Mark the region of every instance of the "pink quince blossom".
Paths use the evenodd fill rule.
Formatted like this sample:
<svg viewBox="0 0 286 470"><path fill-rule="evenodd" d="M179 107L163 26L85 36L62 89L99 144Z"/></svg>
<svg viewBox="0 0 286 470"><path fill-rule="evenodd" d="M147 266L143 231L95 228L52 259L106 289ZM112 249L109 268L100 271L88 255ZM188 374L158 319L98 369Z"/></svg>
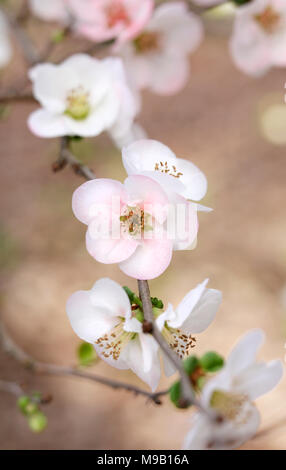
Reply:
<svg viewBox="0 0 286 470"><path fill-rule="evenodd" d="M169 196L159 184L151 178L140 175L134 175L127 178L123 184L117 181L109 179L96 179L83 184L74 192L72 206L75 215L80 221L88 226L86 237L87 250L96 260L105 264L119 263L120 269L128 276L142 280L155 278L162 274L170 264L173 250L185 249L195 242L198 230L197 213L197 207L179 195ZM174 229L175 221L183 208L184 212L184 230L178 234Z"/></svg>
<svg viewBox="0 0 286 470"><path fill-rule="evenodd" d="M76 31L88 38L97 42L105 41L111 39L116 38L118 43L122 43L135 37L141 31L152 15L154 4L154 0L66 0L71 12L75 19L75 27Z"/></svg>
<svg viewBox="0 0 286 470"><path fill-rule="evenodd" d="M203 28L202 23L199 17L193 13L189 11L186 4L181 2L170 2L157 7L150 21L141 33L136 37L134 41L123 44L118 50L125 64L131 82L139 89L147 88L156 93L162 95L171 95L177 93L185 86L189 76L189 60L188 55L197 49L203 37Z"/></svg>
<svg viewBox="0 0 286 470"><path fill-rule="evenodd" d="M235 63L241 70L250 75L255 76L260 76L267 72L273 66L286 67L286 4L285 0L254 0L237 9L234 29L230 44L231 53Z"/></svg>

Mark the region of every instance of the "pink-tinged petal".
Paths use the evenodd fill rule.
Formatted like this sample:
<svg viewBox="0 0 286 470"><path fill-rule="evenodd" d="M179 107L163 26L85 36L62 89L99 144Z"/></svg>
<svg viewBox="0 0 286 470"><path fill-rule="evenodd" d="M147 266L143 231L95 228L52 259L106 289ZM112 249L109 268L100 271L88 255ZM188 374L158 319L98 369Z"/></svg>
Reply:
<svg viewBox="0 0 286 470"><path fill-rule="evenodd" d="M136 279L144 280L153 279L161 275L167 268L171 262L172 254L172 243L170 240L162 239L154 239L152 240L145 240L142 244L138 246L134 254L124 261L120 263L119 267L125 274Z"/></svg>
<svg viewBox="0 0 286 470"><path fill-rule="evenodd" d="M49 112L44 109L40 109L31 113L28 119L28 127L32 133L39 137L46 138L52 138L64 136L68 134L64 116L60 115L56 115Z"/></svg>
<svg viewBox="0 0 286 470"><path fill-rule="evenodd" d="M119 317L129 317L131 314L131 308L129 299L124 289L116 282L108 278L102 278L97 281L92 288L90 292L90 301L94 307L100 307L105 309L109 311L111 315Z"/></svg>
<svg viewBox="0 0 286 470"><path fill-rule="evenodd" d="M122 184L116 180L108 179L97 179L95 180L89 181L83 184L74 192L72 200L72 207L75 215L83 224L89 224L95 216L107 214L110 219L112 212L112 206L122 201L125 202L126 198L126 193Z"/></svg>
<svg viewBox="0 0 286 470"><path fill-rule="evenodd" d="M75 333L82 339L88 342L93 343L100 337L107 333L110 329L114 327L118 321L115 317L111 316L108 310L103 307L94 307L90 300L90 291L77 291L68 300L66 306L66 310L72 327Z"/></svg>
<svg viewBox="0 0 286 470"><path fill-rule="evenodd" d="M144 176L138 175L134 175L127 178L124 183L125 188L129 198L129 203L135 202L137 201L141 203L140 205L146 209L146 212L152 215L156 218L159 223L163 223L166 218L168 210L168 199L166 194L159 184L150 178Z"/></svg>
<svg viewBox="0 0 286 470"><path fill-rule="evenodd" d="M107 264L119 263L127 259L132 256L136 249L138 245L138 241L131 239L93 239L90 235L88 229L86 236L86 247L89 254L99 262Z"/></svg>
<svg viewBox="0 0 286 470"><path fill-rule="evenodd" d="M172 165L176 165L176 156L170 148L160 142L150 139L141 139L123 148L122 153L123 164L128 175L140 174L144 171L154 171L157 164L168 162L167 163L170 169Z"/></svg>

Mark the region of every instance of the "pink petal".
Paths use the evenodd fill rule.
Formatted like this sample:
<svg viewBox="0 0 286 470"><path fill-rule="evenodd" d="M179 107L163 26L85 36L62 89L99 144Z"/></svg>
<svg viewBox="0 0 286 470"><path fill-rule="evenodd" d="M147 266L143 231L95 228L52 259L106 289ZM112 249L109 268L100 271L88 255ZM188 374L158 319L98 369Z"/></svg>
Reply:
<svg viewBox="0 0 286 470"><path fill-rule="evenodd" d="M104 213L110 217L111 217L111 211L112 203L117 200L121 201L121 200L125 201L126 197L123 185L119 182L111 179L98 179L96 180L89 181L83 184L74 192L72 200L72 207L75 215L83 224L89 224L98 213Z"/></svg>
<svg viewBox="0 0 286 470"><path fill-rule="evenodd" d="M142 280L146 280L155 278L161 275L167 268L171 262L172 254L172 241L165 239L154 239L150 240L145 240L142 244L138 246L134 254L119 265L120 269L127 275L134 278Z"/></svg>
<svg viewBox="0 0 286 470"><path fill-rule="evenodd" d="M138 241L130 239L94 239L90 237L89 231L87 231L86 238L86 247L90 255L94 258L99 262L106 264L119 263L125 260L131 256L135 251L138 245Z"/></svg>

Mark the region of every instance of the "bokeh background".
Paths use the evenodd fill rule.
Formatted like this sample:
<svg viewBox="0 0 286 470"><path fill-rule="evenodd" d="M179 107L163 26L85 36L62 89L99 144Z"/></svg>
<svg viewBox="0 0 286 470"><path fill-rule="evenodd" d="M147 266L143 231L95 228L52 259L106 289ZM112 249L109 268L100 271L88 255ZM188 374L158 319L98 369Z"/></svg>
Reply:
<svg viewBox="0 0 286 470"><path fill-rule="evenodd" d="M159 97L145 92L140 122L151 137L167 144L180 156L191 160L205 172L209 181L209 192L203 203L214 208L211 214L200 213L199 243L196 251L175 253L171 266L161 277L150 284L152 294L176 305L190 288L209 276L209 286L223 291L223 302L215 321L207 331L199 336L196 350L198 354L210 349L227 354L238 337L251 328L262 328L268 337L260 356L266 359L281 358L284 362L286 326L286 215L285 210L286 188L286 106L284 102L285 70L275 70L258 80L247 77L234 67L227 47L232 23L231 16L216 12L205 16L207 35L202 45L191 59L192 73L187 87L178 95L171 97ZM85 227L73 217L71 209L71 194L81 181L69 168L55 175L51 171L51 164L57 157L59 143L55 140L42 140L30 134L26 124L27 115L38 105L31 103L17 103L6 109L0 124L0 196L1 315L11 335L27 352L39 360L59 364L75 364L78 340L72 331L65 312L65 301L74 290L89 289L98 278L107 276L136 290L136 283L123 275L117 267L98 264L87 254L84 244ZM183 438L188 429L192 411L177 411L166 397L161 408L123 391L116 391L75 378L35 377L0 351L0 378L23 383L27 389L53 393L53 402L45 409L49 422L48 428L40 435L32 434L16 406L14 397L0 393L0 449L176 449L181 447ZM249 449L282 449L286 447L286 412L285 403L286 385L284 380L273 392L259 400L257 404L262 414L261 433L243 447ZM105 135L74 144L74 151L100 176L123 180L125 176L119 152ZM100 361L92 370L100 374L144 386L132 373L113 369ZM9 71L1 78L0 87L8 86L23 77L24 69L20 55L16 54ZM31 34L44 43L45 33L36 24L32 25ZM74 51L82 47L77 39L70 47ZM165 387L171 381L163 377L160 386Z"/></svg>

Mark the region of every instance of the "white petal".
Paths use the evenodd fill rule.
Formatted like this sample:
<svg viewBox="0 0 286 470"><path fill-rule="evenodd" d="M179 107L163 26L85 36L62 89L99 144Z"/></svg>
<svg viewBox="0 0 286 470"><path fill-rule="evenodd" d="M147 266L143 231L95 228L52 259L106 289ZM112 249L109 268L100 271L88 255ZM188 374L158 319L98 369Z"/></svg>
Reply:
<svg viewBox="0 0 286 470"><path fill-rule="evenodd" d="M181 329L188 334L195 333L193 334L200 333L206 329L211 324L214 319L218 309L222 301L222 294L220 291L212 289L206 289L199 301L193 310L183 323Z"/></svg>
<svg viewBox="0 0 286 470"><path fill-rule="evenodd" d="M234 376L255 363L257 352L260 347L264 341L265 336L262 330L258 329L255 329L250 331L241 338L231 352L228 358L227 363L227 367L231 372L233 376Z"/></svg>
<svg viewBox="0 0 286 470"><path fill-rule="evenodd" d="M184 174L180 177L180 181L184 184L185 188L181 195L188 199L191 199L195 201L198 201L204 197L207 191L207 180L203 172L195 165L190 161L178 158L177 161L177 169Z"/></svg>
<svg viewBox="0 0 286 470"><path fill-rule="evenodd" d="M255 435L260 423L260 416L258 410L251 403L247 403L244 410L244 419L239 423L232 421L226 421L223 423L216 423L212 421L203 413L196 413L193 419L193 425L186 437L183 444L183 449L194 450L219 450L236 449Z"/></svg>
<svg viewBox="0 0 286 470"><path fill-rule="evenodd" d="M205 290L206 286L208 282L207 278L203 283L199 284L186 295L180 303L176 309L177 317L176 321L171 323L170 326L175 328L180 327L192 312L199 301Z"/></svg>
<svg viewBox="0 0 286 470"><path fill-rule="evenodd" d="M72 69L60 65L48 64L41 64L36 66L29 71L29 76L33 83L33 92L35 97L41 104L47 110L53 113L63 113L66 108L66 100L70 91L79 85Z"/></svg>
<svg viewBox="0 0 286 470"><path fill-rule="evenodd" d="M283 375L283 366L281 360L274 360L267 363L257 364L253 366L248 368L240 373L235 379L235 384L237 384L235 387L238 393L245 393L250 399L254 401L260 396L267 393L273 389L280 381Z"/></svg>
<svg viewBox="0 0 286 470"><path fill-rule="evenodd" d="M90 301L94 307L101 307L108 310L111 315L125 317L131 315L131 308L129 299L124 289L116 282L108 278L102 278L95 283L90 292Z"/></svg>
<svg viewBox="0 0 286 470"><path fill-rule="evenodd" d="M65 117L61 115L52 114L44 109L39 109L31 114L28 119L28 126L32 133L33 133L39 137L48 138L53 138L68 135L68 130L66 126Z"/></svg>
<svg viewBox="0 0 286 470"><path fill-rule="evenodd" d="M110 315L109 311L101 307L94 307L91 302L89 291L77 291L67 300L66 310L72 327L75 333L82 339L88 342L93 343L100 337L109 331L118 321L116 318Z"/></svg>
<svg viewBox="0 0 286 470"><path fill-rule="evenodd" d="M155 391L158 385L160 378L160 364L158 354L158 346L152 336L144 334L140 334L135 339L130 341L123 351L122 356L132 371L142 380L149 385L153 392Z"/></svg>
<svg viewBox="0 0 286 470"><path fill-rule="evenodd" d="M122 154L123 164L128 175L139 174L143 171L154 171L156 163L166 162L171 165L176 163L176 156L167 146L157 141L149 139L145 139L143 140L139 140L122 149Z"/></svg>

